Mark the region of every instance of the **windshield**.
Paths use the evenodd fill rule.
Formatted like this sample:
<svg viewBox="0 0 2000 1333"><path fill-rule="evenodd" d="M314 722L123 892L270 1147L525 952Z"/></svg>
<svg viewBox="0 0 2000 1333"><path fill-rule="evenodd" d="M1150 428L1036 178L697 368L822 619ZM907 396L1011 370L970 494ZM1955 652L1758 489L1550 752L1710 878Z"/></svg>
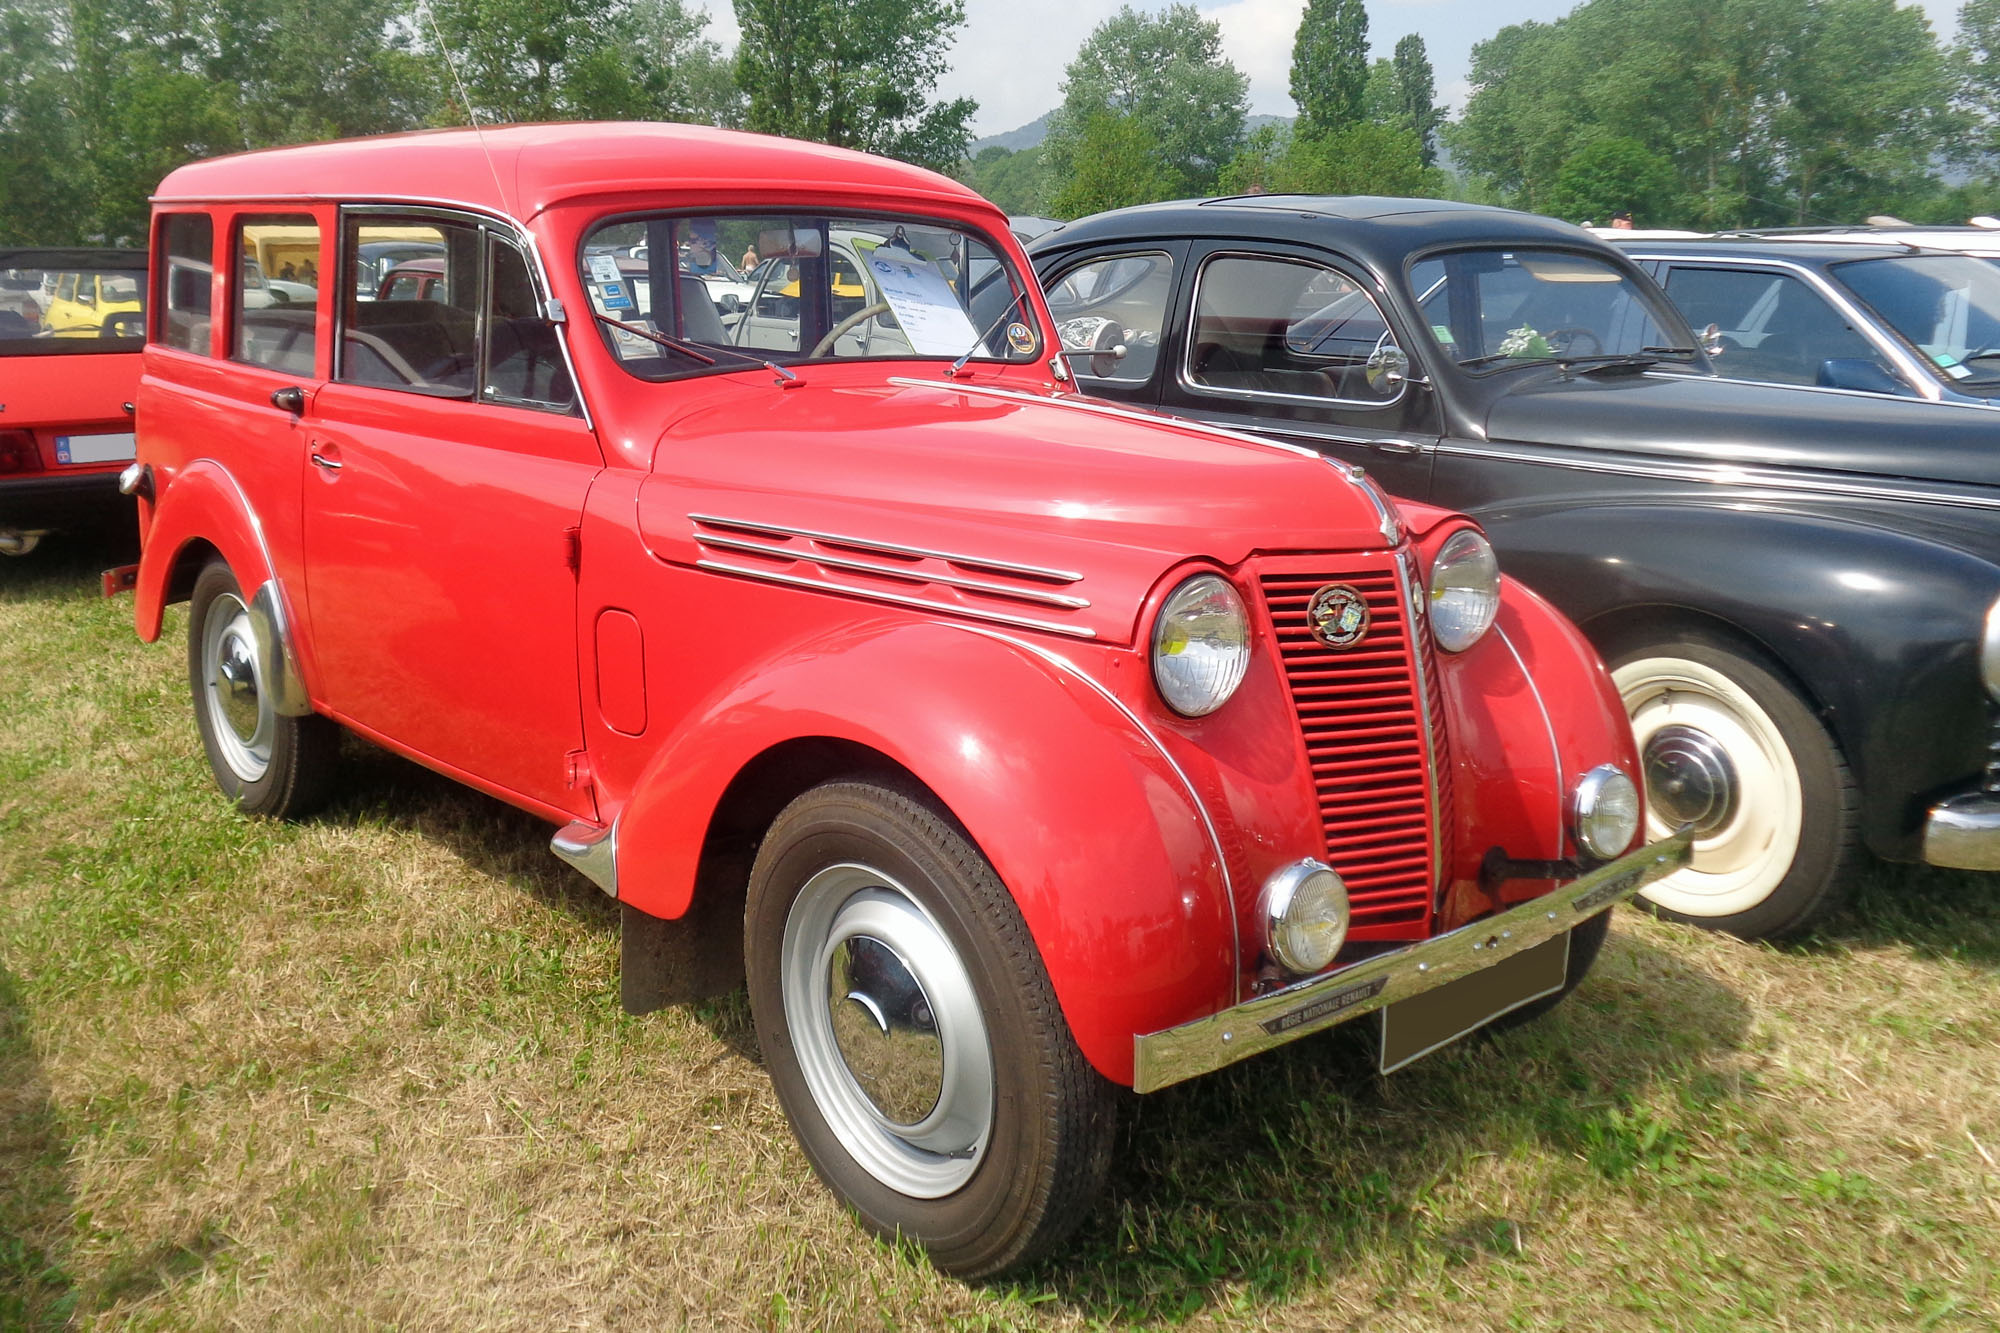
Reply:
<svg viewBox="0 0 2000 1333"><path fill-rule="evenodd" d="M144 269L85 267L72 263L35 264L30 257L16 253L0 261L0 304L0 356L101 353L107 351L136 351L144 339Z"/></svg>
<svg viewBox="0 0 2000 1333"><path fill-rule="evenodd" d="M982 236L949 224L911 217L796 215L631 216L602 223L586 235L579 266L604 343L626 371L644 379L662 379L768 361L784 365L817 359L957 359L1020 362L1036 359L1042 342L1024 286L1003 251ZM732 272L729 255L742 256L750 270L739 291L703 280Z"/></svg>
<svg viewBox="0 0 2000 1333"><path fill-rule="evenodd" d="M1833 267L1834 275L1910 343L1957 389L1991 394L2000 392L2000 270L1976 258L1954 255L1926 255L1845 262Z"/></svg>
<svg viewBox="0 0 2000 1333"><path fill-rule="evenodd" d="M1690 366L1695 356L1690 335L1681 321L1621 269L1598 257L1555 250L1489 248L1464 250L1426 258L1410 266L1410 280L1428 326L1446 353L1466 368L1482 371L1553 360L1652 358Z"/></svg>

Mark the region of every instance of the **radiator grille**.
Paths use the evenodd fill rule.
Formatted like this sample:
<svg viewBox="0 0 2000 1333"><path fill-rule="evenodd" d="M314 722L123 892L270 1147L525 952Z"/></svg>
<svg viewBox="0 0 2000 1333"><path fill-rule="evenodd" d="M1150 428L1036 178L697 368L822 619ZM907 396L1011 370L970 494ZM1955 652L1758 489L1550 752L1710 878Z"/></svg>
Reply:
<svg viewBox="0 0 2000 1333"><path fill-rule="evenodd" d="M1427 644L1413 638L1393 557L1382 556L1369 567L1307 573L1265 572L1260 580L1311 767L1327 844L1327 859L1347 883L1353 907L1352 937L1359 939L1420 938L1429 932L1434 907L1432 749L1442 756L1442 701ZM1344 651L1329 649L1310 634L1306 610L1316 590L1338 582L1360 591L1371 612L1371 626L1361 642ZM1415 646L1421 652L1433 730L1427 735L1425 709L1418 697ZM1440 784L1448 784L1448 764L1437 764Z"/></svg>

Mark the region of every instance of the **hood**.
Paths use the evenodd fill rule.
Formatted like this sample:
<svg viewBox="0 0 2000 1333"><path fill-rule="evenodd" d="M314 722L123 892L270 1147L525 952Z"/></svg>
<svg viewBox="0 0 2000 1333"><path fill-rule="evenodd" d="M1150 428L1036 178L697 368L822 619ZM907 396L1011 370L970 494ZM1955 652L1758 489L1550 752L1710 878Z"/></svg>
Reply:
<svg viewBox="0 0 2000 1333"><path fill-rule="evenodd" d="M1494 402L1485 425L1490 441L1554 445L1750 467L1766 466L1983 488L2000 488L2000 409L1929 403L1860 393L1836 393L1671 374L1563 378L1558 372L1514 371L1517 381Z"/></svg>
<svg viewBox="0 0 2000 1333"><path fill-rule="evenodd" d="M730 396L675 422L659 440L652 476L641 489L639 522L648 547L664 559L754 572L787 582L1031 623L1084 637L1127 643L1146 594L1169 568L1192 557L1234 567L1255 552L1382 549L1384 500L1371 484L1317 454L1107 405L987 385L849 378L815 366L798 387Z"/></svg>

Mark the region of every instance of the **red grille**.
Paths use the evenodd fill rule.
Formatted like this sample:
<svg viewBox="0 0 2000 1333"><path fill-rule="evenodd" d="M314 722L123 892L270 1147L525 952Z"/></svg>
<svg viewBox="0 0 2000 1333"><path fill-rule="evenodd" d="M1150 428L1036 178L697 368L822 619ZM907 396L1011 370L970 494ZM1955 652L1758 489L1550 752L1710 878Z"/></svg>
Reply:
<svg viewBox="0 0 2000 1333"><path fill-rule="evenodd" d="M1353 906L1353 939L1418 939L1429 933L1434 903L1431 750L1442 754L1442 707L1428 645L1421 645L1435 732L1428 737L1418 696L1411 635L1393 556L1369 560L1369 567L1307 573L1264 571L1261 583L1304 740L1319 801L1329 862L1346 881ZM1346 584L1363 595L1372 621L1362 640L1347 650L1330 649L1311 635L1306 611L1315 591L1330 584Z"/></svg>

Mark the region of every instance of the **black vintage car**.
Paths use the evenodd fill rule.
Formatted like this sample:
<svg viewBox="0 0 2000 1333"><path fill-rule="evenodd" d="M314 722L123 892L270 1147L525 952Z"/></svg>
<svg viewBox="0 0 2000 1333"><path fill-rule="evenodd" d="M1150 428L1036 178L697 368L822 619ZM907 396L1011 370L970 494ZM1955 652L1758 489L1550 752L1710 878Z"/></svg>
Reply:
<svg viewBox="0 0 2000 1333"><path fill-rule="evenodd" d="M1654 829L1690 821L1698 831L1694 865L1647 892L1664 914L1756 938L1800 932L1832 906L1864 847L1885 858L2000 870L2000 455L1979 412L1858 393L1813 394L1716 378L1684 319L1631 260L1575 227L1530 215L1440 201L1269 195L1149 206L1090 217L1039 237L1032 251L1053 308L1084 392L1265 434L1364 465L1390 492L1477 515L1510 569L1579 622L1610 663L1643 749Z"/></svg>

